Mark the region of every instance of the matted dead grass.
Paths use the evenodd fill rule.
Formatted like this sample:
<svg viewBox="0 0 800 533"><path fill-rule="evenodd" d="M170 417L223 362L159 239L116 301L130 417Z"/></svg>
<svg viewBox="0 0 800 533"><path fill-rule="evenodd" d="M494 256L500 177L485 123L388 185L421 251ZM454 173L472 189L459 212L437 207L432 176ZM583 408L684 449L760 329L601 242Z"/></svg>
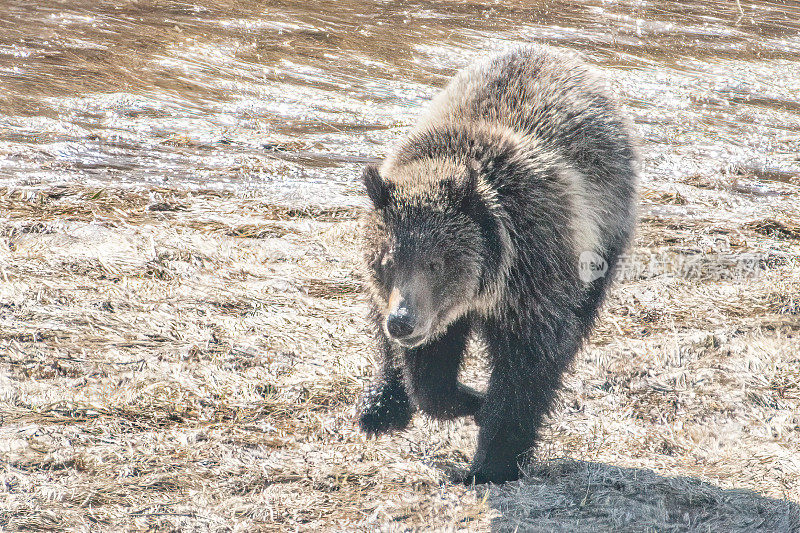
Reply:
<svg viewBox="0 0 800 533"><path fill-rule="evenodd" d="M732 190L688 181L678 189L654 186L644 191L642 223L634 253L676 257L692 253L713 258L722 239L726 252L763 253L760 276L753 279L695 279L642 273L617 285L590 344L580 353L526 480L501 487L465 488L447 483L448 469L466 465L474 447L475 427L472 423L437 424L418 417L409 432L369 441L355 430L351 406L373 370L357 270L356 210L348 208L295 208L273 205L262 198L224 192L71 186L0 189L0 530L188 530L197 531L435 529L571 531L800 531L800 353L800 244L795 194L744 220L726 216ZM670 216L664 209L705 209L707 217ZM474 363L464 373L473 383L485 378Z"/></svg>

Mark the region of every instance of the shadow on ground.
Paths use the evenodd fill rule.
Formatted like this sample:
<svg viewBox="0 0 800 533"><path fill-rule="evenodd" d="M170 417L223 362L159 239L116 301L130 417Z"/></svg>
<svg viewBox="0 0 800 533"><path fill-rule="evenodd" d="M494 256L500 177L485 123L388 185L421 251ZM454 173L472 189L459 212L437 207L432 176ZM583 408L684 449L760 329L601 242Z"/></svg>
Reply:
<svg viewBox="0 0 800 533"><path fill-rule="evenodd" d="M769 498L747 490L725 490L711 484L687 477L663 477L648 469L625 468L601 463L562 459L542 462L529 468L525 481L492 488L488 498L488 504L500 514L492 523L492 529L500 531L567 532L660 532L800 532L800 506L790 501Z"/></svg>

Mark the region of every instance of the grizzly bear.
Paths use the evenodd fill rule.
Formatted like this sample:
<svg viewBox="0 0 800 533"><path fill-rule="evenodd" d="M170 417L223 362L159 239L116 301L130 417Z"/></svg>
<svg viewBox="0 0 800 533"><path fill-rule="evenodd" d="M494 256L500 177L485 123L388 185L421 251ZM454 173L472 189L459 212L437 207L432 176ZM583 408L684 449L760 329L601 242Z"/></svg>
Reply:
<svg viewBox="0 0 800 533"><path fill-rule="evenodd" d="M472 415L479 427L477 451L468 473L460 478L467 483L502 482L520 478L520 462L535 443L543 418L552 407L564 373L591 329L621 253L627 248L634 227L638 158L628 125L602 78L578 60L535 47L523 47L483 60L458 73L434 100L426 116L387 156L380 166L370 165L363 170L363 181L372 204L363 221L366 274L381 363L377 378L360 401L359 425L369 436L407 427L415 409L442 421ZM459 383L458 375L471 335L483 338L491 370L485 394Z"/></svg>

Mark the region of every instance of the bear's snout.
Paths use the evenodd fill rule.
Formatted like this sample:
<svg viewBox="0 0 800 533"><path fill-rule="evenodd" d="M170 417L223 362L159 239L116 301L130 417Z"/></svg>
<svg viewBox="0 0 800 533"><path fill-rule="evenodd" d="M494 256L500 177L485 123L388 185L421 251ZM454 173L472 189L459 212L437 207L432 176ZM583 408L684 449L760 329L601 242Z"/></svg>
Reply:
<svg viewBox="0 0 800 533"><path fill-rule="evenodd" d="M411 348L418 346L426 340L431 329L429 306L426 298L421 298L419 294L409 290L403 292L397 287L391 292L386 318L383 325L387 336L404 347Z"/></svg>
<svg viewBox="0 0 800 533"><path fill-rule="evenodd" d="M386 329L390 336L397 340L401 340L413 334L415 327L415 321L412 312L405 306L400 306L386 318Z"/></svg>

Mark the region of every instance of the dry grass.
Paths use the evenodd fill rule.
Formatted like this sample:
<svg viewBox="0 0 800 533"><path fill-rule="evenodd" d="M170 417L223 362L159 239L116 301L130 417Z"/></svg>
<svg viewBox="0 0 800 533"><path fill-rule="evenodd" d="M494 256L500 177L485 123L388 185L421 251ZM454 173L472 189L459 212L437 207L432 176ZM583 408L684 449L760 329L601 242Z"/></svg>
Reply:
<svg viewBox="0 0 800 533"><path fill-rule="evenodd" d="M476 431L471 423L441 425L418 418L410 432L367 442L354 428L351 406L373 369L356 269L356 213L351 209L296 209L272 205L260 198L210 191L99 189L80 186L0 189L0 530L194 530L198 531L432 529L575 531L787 531L800 527L800 354L800 273L797 205L784 195L773 211L742 222L724 216L735 190L687 182L681 189L647 189L636 254L713 254L721 237L732 252L765 252L761 276L753 280L676 278L645 274L618 284L591 343L579 356L527 480L498 487L471 489L447 484L447 469L467 464ZM696 206L720 217L666 217L658 209ZM474 381L483 377L475 364L465 374Z"/></svg>

